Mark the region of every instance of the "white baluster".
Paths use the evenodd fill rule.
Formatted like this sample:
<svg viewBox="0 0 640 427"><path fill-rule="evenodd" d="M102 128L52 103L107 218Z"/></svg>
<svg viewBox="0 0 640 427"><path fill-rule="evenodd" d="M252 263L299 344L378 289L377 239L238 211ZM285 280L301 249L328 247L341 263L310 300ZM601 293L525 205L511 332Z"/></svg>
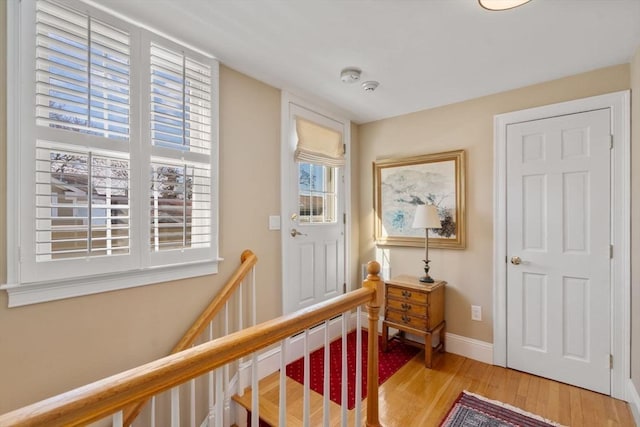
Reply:
<svg viewBox="0 0 640 427"><path fill-rule="evenodd" d="M123 411L120 411L112 415L112 426L115 427L123 427Z"/></svg>
<svg viewBox="0 0 640 427"><path fill-rule="evenodd" d="M224 399L222 394L223 392L223 368L218 368L215 372L215 426L223 426L224 413L223 412Z"/></svg>
<svg viewBox="0 0 640 427"><path fill-rule="evenodd" d="M196 406L195 399L196 401L195 390L195 379L191 379L193 380L190 380L189 395L190 402L190 427L195 427L196 425Z"/></svg>
<svg viewBox="0 0 640 427"><path fill-rule="evenodd" d="M252 427L258 427L259 423L259 408L258 365L258 353L253 351L251 364L252 392ZM257 313L256 290L256 267L254 266L251 272L251 295L252 311L251 316L252 326L257 325Z"/></svg>
<svg viewBox="0 0 640 427"><path fill-rule="evenodd" d="M258 359L257 352L252 353L251 368L251 376L252 408L251 427L258 427L259 423L259 404L258 381Z"/></svg>
<svg viewBox="0 0 640 427"><path fill-rule="evenodd" d="M243 306L244 294L243 290L244 278L240 283L238 289L238 331L241 331L243 328L243 319L244 315L243 310ZM245 386L244 381L240 380L238 384L239 384L238 393L239 397L244 395L244 388ZM239 380L242 376L241 373L242 372L243 358L241 357L238 361L239 375Z"/></svg>
<svg viewBox="0 0 640 427"><path fill-rule="evenodd" d="M362 426L361 415L362 387L362 357L361 316L361 307L358 305L356 312L356 332L357 336L356 343L356 368L355 403L355 426Z"/></svg>
<svg viewBox="0 0 640 427"><path fill-rule="evenodd" d="M224 376L224 390L223 394L224 398L224 406L223 410L224 414L223 419L223 426L227 427L231 425L231 408L230 403L231 397L229 393L230 374L229 373L229 364L225 364L223 368ZM229 334L229 302L227 301L224 308L224 332L225 336Z"/></svg>
<svg viewBox="0 0 640 427"><path fill-rule="evenodd" d="M309 329L305 329L304 336L304 376L303 399L303 423L304 427L309 427L310 423L310 371L309 342L308 344L309 336Z"/></svg>
<svg viewBox="0 0 640 427"><path fill-rule="evenodd" d="M156 396L151 397L151 404L150 413L151 411L150 418L150 427L155 427L156 423Z"/></svg>
<svg viewBox="0 0 640 427"><path fill-rule="evenodd" d="M209 371L207 375L208 377L208 409L209 413L212 411L215 405L217 395L216 397L214 394L214 371ZM214 339L213 329L213 321L211 321L208 328L209 332L208 337L210 342Z"/></svg>
<svg viewBox="0 0 640 427"><path fill-rule="evenodd" d="M330 323L328 319L324 323L324 368L323 387L324 391L323 396L323 427L330 427L330 406L329 402L330 388L330 346L329 327Z"/></svg>
<svg viewBox="0 0 640 427"><path fill-rule="evenodd" d="M287 361L286 356L287 338L281 342L280 361L279 389L279 427L286 427L286 381L287 383L286 369Z"/></svg>
<svg viewBox="0 0 640 427"><path fill-rule="evenodd" d="M342 314L342 353L341 358L342 372L341 403L342 401L341 410L341 426L346 426L348 413L347 411L348 399L348 378L347 373L348 369L347 352L347 342L348 324L350 315L349 311Z"/></svg>
<svg viewBox="0 0 640 427"><path fill-rule="evenodd" d="M171 427L180 427L180 408L179 391L179 387L175 387L171 389Z"/></svg>
<svg viewBox="0 0 640 427"><path fill-rule="evenodd" d="M252 326L255 326L257 323L257 312L256 289L256 268L255 265L252 269L251 277L251 288L252 310Z"/></svg>

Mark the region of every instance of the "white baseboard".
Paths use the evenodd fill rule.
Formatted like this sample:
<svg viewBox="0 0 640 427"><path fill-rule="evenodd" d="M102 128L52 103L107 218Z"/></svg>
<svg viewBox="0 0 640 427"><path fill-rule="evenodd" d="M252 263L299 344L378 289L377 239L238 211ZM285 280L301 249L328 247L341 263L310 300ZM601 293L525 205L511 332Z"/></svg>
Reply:
<svg viewBox="0 0 640 427"><path fill-rule="evenodd" d="M636 424L636 426L640 426L640 395L638 391L631 380L632 379L628 379L627 386L627 399L634 419Z"/></svg>
<svg viewBox="0 0 640 427"><path fill-rule="evenodd" d="M451 353L456 354L489 364L493 364L493 344L478 340L457 335L450 333L446 333L446 340L445 351Z"/></svg>
<svg viewBox="0 0 640 427"><path fill-rule="evenodd" d="M486 342L458 335L446 332L445 336L446 342L445 348L446 352L452 353L483 362L489 364L493 364L493 344ZM363 328L366 328L367 322L367 313L363 311L361 316ZM382 330L383 317L379 319L378 331ZM422 338L416 337L411 338L417 341L423 342ZM390 328L389 334L397 332L395 329ZM436 336L434 336L434 345L437 345Z"/></svg>

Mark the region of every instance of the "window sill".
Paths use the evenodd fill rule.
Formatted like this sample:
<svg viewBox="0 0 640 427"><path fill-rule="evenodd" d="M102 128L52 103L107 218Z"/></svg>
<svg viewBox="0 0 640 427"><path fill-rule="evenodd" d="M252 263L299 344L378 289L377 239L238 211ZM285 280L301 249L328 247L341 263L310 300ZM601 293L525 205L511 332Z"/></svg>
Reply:
<svg viewBox="0 0 640 427"><path fill-rule="evenodd" d="M160 283L164 282L214 274L218 272L218 263L224 259L219 259L210 261L188 264L158 267L150 269L75 279L23 284L7 284L0 286L1 290L6 290L8 294L8 307L10 308L106 292Z"/></svg>

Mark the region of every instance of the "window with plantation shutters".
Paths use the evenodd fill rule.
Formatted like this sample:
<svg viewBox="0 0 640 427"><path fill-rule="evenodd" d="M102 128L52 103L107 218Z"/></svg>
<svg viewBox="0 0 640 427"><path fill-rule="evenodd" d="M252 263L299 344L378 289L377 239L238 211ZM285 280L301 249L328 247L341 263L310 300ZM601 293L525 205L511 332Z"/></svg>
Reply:
<svg viewBox="0 0 640 427"><path fill-rule="evenodd" d="M128 33L83 13L54 2L40 0L36 4L36 39L35 62L36 84L35 114L36 134L35 182L36 212L36 262L40 263L72 258L80 258L129 253L130 243L129 163L130 135L130 39ZM92 137L79 139L77 134L86 134Z"/></svg>
<svg viewBox="0 0 640 427"><path fill-rule="evenodd" d="M9 34L10 64L21 64L8 70L9 80L17 82L8 89L9 110L14 113L8 124L8 242L7 261L9 305L14 306L198 276L217 272L217 125L218 64L215 59L139 27L124 18L77 0L23 0L8 3L9 21L18 23Z"/></svg>
<svg viewBox="0 0 640 427"><path fill-rule="evenodd" d="M152 42L150 53L150 123L152 151L150 205L150 249L154 251L188 248L207 248L211 242L211 172L210 168L212 99L211 82L211 67L191 58L186 54L169 49Z"/></svg>

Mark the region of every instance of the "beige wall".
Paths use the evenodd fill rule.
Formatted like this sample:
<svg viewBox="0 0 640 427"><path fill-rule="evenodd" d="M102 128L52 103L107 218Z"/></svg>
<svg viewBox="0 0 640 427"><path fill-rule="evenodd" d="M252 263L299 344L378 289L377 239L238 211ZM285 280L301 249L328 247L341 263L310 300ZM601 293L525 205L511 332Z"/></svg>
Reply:
<svg viewBox="0 0 640 427"><path fill-rule="evenodd" d="M360 204L359 185L358 181L360 168L359 133L359 127L352 123L351 128L350 160L351 192L350 198L351 204L351 224L350 233L351 245L349 259L350 270L347 271L352 274L347 278L347 282L351 284L351 289L355 289L361 285L361 272L358 267L360 254L359 247L360 235L359 237L360 225L359 220Z"/></svg>
<svg viewBox="0 0 640 427"><path fill-rule="evenodd" d="M281 314L281 297L280 236L278 232L268 230L268 216L280 211L280 91L227 68L220 68L220 253L225 259L216 275L28 306L8 309L6 292L0 292L0 414L4 412L165 355L197 315L238 265L241 252L246 248L252 249L259 258L257 294L260 301L259 322ZM3 68L0 78L0 150L1 170L5 170L6 141L5 108L6 88ZM4 220L0 220L0 259L1 283L6 277ZM0 2L0 49L5 49L5 1ZM3 173L0 190L0 212L4 212L6 187ZM7 58L3 50L0 57Z"/></svg>
<svg viewBox="0 0 640 427"><path fill-rule="evenodd" d="M363 262L376 256L373 235L373 189L372 164L376 159L404 157L460 149L467 151L467 192L466 196L467 222L467 248L463 250L434 249L429 251L432 277L448 281L446 296L446 316L448 332L488 342L493 342L492 318L493 184L493 117L497 114L621 90L629 89L629 65L620 65L455 104L365 124L360 127L360 212L361 216L360 251ZM388 254L392 275L421 273L423 248L388 247ZM482 306L483 320L479 322L470 320L470 304Z"/></svg>
<svg viewBox="0 0 640 427"><path fill-rule="evenodd" d="M631 257L632 261L631 274L632 279L631 300L631 370L632 380L636 390L640 392L640 46L631 62L632 116L632 127L631 131L632 141L632 183L631 187L632 195L632 222Z"/></svg>

